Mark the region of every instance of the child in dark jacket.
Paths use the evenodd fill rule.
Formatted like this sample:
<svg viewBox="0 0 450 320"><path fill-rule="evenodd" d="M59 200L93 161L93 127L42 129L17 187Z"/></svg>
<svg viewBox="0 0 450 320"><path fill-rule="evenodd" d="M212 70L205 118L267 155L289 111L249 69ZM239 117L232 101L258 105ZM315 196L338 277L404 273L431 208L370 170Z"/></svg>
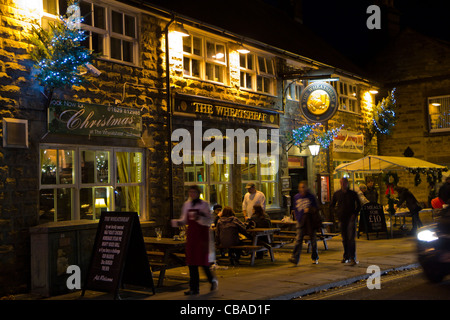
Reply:
<svg viewBox="0 0 450 320"><path fill-rule="evenodd" d="M260 205L256 205L253 207L254 211L254 212L250 219L248 221L248 227L253 228L271 228L272 226L269 215L265 213L263 207ZM258 243L260 245L262 245L266 243L269 244L269 238L268 236L264 236L259 238ZM256 258L260 259L264 257L264 252L260 251L256 253Z"/></svg>

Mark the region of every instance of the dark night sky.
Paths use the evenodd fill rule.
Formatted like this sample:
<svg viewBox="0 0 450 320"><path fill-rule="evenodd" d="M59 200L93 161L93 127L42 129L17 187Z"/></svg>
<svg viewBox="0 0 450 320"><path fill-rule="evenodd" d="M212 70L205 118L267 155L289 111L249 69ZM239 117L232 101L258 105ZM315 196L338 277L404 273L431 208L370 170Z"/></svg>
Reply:
<svg viewBox="0 0 450 320"><path fill-rule="evenodd" d="M383 24L381 30L368 30L366 23L370 15L366 11L371 4L378 4L392 0L227 0L226 5L222 1L212 0L143 0L175 11L185 15L245 36L310 57L335 65L329 58L338 56L332 52L311 52L316 46L312 37L298 29L290 22L284 18L288 17L293 18L293 4L302 1L302 17L304 26L319 36L357 65L364 68L370 61L377 51L381 51L391 38L387 35L388 27ZM450 42L450 18L444 0L393 0L394 5L400 15L401 28L407 26L427 35L445 40ZM380 5L382 20L388 18L388 9Z"/></svg>
<svg viewBox="0 0 450 320"><path fill-rule="evenodd" d="M370 15L366 13L367 7L372 4L377 4L376 0L345 1L327 0L325 1L303 1L303 13L304 24L315 32L336 48L356 62L364 63L363 59L382 46L386 44L389 39L386 33L387 29L384 24L381 30L368 30L366 22ZM409 27L427 35L444 40L450 41L450 23L449 14L443 0L428 0L424 1L410 0L394 0L394 5L400 15L400 27ZM380 6L382 19L387 17L387 9Z"/></svg>

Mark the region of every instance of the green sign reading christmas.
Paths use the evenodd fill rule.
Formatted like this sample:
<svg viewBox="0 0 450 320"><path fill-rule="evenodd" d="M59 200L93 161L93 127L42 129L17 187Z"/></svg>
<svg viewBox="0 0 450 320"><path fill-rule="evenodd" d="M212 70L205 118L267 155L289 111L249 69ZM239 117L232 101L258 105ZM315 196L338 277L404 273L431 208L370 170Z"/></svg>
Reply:
<svg viewBox="0 0 450 320"><path fill-rule="evenodd" d="M48 129L50 133L70 134L96 136L124 138L140 138L142 130L142 120L140 110L115 106L108 106L91 104L72 101L53 99L50 103L48 111Z"/></svg>

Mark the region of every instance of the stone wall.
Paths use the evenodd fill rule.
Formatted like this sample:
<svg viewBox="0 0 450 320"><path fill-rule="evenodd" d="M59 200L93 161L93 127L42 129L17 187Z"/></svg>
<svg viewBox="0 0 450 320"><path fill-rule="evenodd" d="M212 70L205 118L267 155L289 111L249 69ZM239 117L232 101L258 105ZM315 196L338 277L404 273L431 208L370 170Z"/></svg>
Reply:
<svg viewBox="0 0 450 320"><path fill-rule="evenodd" d="M448 146L450 146L450 133L430 133L428 125L428 112L427 97L449 95L450 79L448 68L442 67L450 65L450 47L447 43L426 37L407 28L385 50L386 54L379 55L373 70L377 76L384 79L386 90L392 90L395 86L398 108L398 121L391 136L379 136L379 155L402 156L408 147L413 151L414 157L450 167L450 155ZM399 185L409 188L420 202L428 202L429 186L425 175L421 174L421 183L415 187L413 174L403 173L400 177Z"/></svg>
<svg viewBox="0 0 450 320"><path fill-rule="evenodd" d="M137 146L146 148L147 206L149 216L161 221L168 213L168 152L167 107L164 93L163 58L164 53L161 49L161 36L163 23L154 17L143 14L141 22L140 60L142 65L136 67L99 59L93 63L102 73L98 78L86 75L86 84L66 89L56 89L52 98L57 98L104 105L114 104L120 101L120 106L142 109L143 125L142 140L130 142L119 139L108 139L60 136L47 133L47 124L46 97L42 94L43 90L34 79L33 63L28 53L30 46L25 39L28 35L30 17L12 1L5 1L0 2L0 119L7 118L28 119L29 148L24 149L0 147L0 295L27 291L30 281L30 247L29 228L38 224L39 182L39 144L44 143L128 146Z"/></svg>

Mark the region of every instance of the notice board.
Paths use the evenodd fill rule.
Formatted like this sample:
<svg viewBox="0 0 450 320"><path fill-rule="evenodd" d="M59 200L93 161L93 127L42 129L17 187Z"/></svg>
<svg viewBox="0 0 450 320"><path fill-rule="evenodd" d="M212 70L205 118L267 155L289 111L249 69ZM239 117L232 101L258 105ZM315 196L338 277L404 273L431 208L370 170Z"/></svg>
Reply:
<svg viewBox="0 0 450 320"><path fill-rule="evenodd" d="M146 251L138 216L136 212L102 212L99 222L95 241L91 258L82 293L82 297L86 290L91 290L103 292L114 293L114 297L117 298L119 289L124 283L152 288L154 294L155 290L152 274L146 253Z"/></svg>
<svg viewBox="0 0 450 320"><path fill-rule="evenodd" d="M362 206L360 215L359 228L359 232L363 232L367 234L367 239L369 239L369 233L378 232L387 232L387 230L384 212L382 205L375 202L369 202Z"/></svg>

